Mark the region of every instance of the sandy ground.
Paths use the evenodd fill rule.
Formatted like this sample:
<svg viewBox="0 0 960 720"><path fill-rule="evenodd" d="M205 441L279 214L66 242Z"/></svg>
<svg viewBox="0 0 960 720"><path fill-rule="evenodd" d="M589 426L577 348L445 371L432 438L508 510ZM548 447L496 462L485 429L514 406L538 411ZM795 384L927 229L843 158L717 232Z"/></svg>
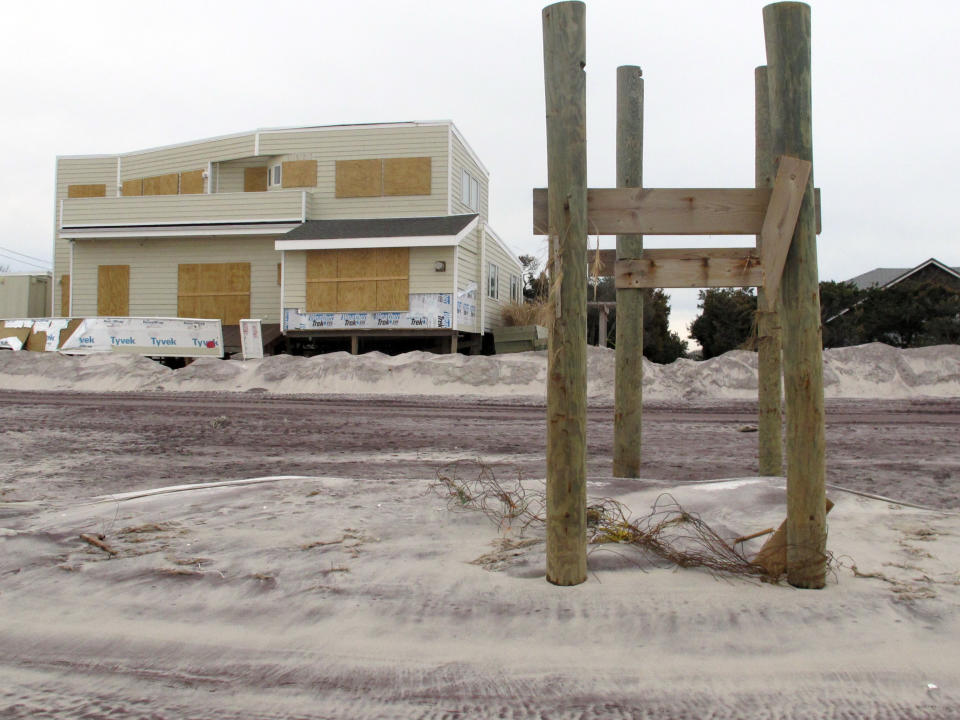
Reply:
<svg viewBox="0 0 960 720"><path fill-rule="evenodd" d="M411 354L198 362L174 373L144 358L116 356L72 358L24 353L0 354L0 717L85 719L474 718L958 718L960 710L960 346L901 351L876 345L826 353L827 420L831 571L824 591L806 591L671 566L629 547L593 546L588 583L561 589L545 583L542 527L500 527L435 492L438 471L467 479L483 465L505 482L520 478L531 493L544 488L543 353L483 358ZM756 472L755 355L735 352L708 362L646 367L643 481L609 479L612 426L612 352L590 351L589 494L621 500L639 518L673 499L729 540L779 523L785 514L783 479L748 477ZM103 538L115 556L84 541L80 534ZM763 540L740 545L749 557Z"/></svg>

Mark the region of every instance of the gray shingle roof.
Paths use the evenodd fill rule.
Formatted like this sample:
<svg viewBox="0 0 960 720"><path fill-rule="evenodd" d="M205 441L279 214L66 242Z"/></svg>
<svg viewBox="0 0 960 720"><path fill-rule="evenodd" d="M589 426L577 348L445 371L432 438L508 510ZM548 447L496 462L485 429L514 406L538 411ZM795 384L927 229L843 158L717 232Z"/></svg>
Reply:
<svg viewBox="0 0 960 720"><path fill-rule="evenodd" d="M853 284L860 289L866 289L875 285L883 287L905 274L919 269L924 266L932 262L938 264L942 264L932 258L912 268L877 268L852 278L847 281ZM952 267L951 270L960 275L960 267Z"/></svg>
<svg viewBox="0 0 960 720"><path fill-rule="evenodd" d="M477 214L430 217L382 218L370 219L308 220L281 237L285 240L313 240L359 238L442 236L456 236L476 218Z"/></svg>

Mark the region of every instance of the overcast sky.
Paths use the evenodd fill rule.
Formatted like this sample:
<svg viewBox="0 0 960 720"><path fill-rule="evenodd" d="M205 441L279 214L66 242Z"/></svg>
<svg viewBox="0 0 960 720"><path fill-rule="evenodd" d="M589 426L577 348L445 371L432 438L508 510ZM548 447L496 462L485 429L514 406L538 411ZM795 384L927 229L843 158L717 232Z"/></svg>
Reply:
<svg viewBox="0 0 960 720"><path fill-rule="evenodd" d="M57 155L117 153L265 127L443 119L453 120L491 172L490 223L516 252L544 256L545 240L531 235L531 187L546 185L541 3L522 0L379 2L372 0L293 2L37 2L6 5L0 55L1 122L6 171L0 178L0 263L18 272L33 269L17 252L48 268L52 254L54 161ZM820 279L843 280L877 267L909 267L931 257L959 267L960 111L960 2L813 1L814 182L822 189L823 232L819 243ZM615 185L615 67L640 64L645 78L644 182L647 187L747 187L753 184L753 69L765 63L761 3L750 0L593 0L587 3L587 78L589 185L602 188ZM673 292L673 328L683 332L696 313L696 291ZM743 238L685 239L681 245L742 245ZM680 246L676 240L647 239L647 247ZM614 237L601 237L600 247L614 247Z"/></svg>

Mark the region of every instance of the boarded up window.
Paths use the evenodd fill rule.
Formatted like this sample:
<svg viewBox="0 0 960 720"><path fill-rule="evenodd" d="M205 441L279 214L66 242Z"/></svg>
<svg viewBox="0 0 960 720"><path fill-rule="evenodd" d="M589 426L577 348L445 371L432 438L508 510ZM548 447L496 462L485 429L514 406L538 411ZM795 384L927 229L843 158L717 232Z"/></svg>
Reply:
<svg viewBox="0 0 960 720"><path fill-rule="evenodd" d="M60 313L61 317L69 317L70 313L70 274L66 274L61 277L60 283L61 285L61 306Z"/></svg>
<svg viewBox="0 0 960 720"><path fill-rule="evenodd" d="M412 158L392 158L383 160L383 195L390 196L431 195L431 157L414 157Z"/></svg>
<svg viewBox="0 0 960 720"><path fill-rule="evenodd" d="M122 185L122 195L126 197L129 196L143 196L143 179L131 179L123 182Z"/></svg>
<svg viewBox="0 0 960 720"><path fill-rule="evenodd" d="M130 269L129 265L98 265L97 314L103 316L125 317L129 315L129 285Z"/></svg>
<svg viewBox="0 0 960 720"><path fill-rule="evenodd" d="M317 183L317 160L300 160L298 161L287 161L282 163L281 179L283 188L316 187Z"/></svg>
<svg viewBox="0 0 960 720"><path fill-rule="evenodd" d="M250 317L250 263L209 263L207 264L179 264L178 269L178 316L205 319L220 319L224 325L238 325L240 319Z"/></svg>
<svg viewBox="0 0 960 720"><path fill-rule="evenodd" d="M176 195L179 191L179 173L168 174L144 178L142 194L146 196L159 195Z"/></svg>
<svg viewBox="0 0 960 720"><path fill-rule="evenodd" d="M180 194L202 194L204 191L204 180L203 175L205 170L197 170L180 173Z"/></svg>
<svg viewBox="0 0 960 720"><path fill-rule="evenodd" d="M353 312L404 311L409 309L409 248L372 248L367 249L316 250L307 252L307 312Z"/></svg>
<svg viewBox="0 0 960 720"><path fill-rule="evenodd" d="M378 197L382 195L382 161L378 159L371 159L367 160L352 160L336 161L335 166L336 181L335 194L336 198L369 197Z"/></svg>
<svg viewBox="0 0 960 720"><path fill-rule="evenodd" d="M68 186L68 198L106 197L106 184L74 184Z"/></svg>
<svg viewBox="0 0 960 720"><path fill-rule="evenodd" d="M244 192L263 192L267 190L267 181L268 167L249 167L244 169Z"/></svg>

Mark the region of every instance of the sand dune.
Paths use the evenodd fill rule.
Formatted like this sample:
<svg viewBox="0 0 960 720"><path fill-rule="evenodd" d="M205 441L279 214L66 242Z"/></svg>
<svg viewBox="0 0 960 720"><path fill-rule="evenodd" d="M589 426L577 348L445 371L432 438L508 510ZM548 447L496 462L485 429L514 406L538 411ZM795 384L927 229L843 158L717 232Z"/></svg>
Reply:
<svg viewBox="0 0 960 720"><path fill-rule="evenodd" d="M247 361L201 358L175 372L143 357L112 354L89 356L66 356L50 353L0 352L0 389L119 391L141 390L242 392L252 390L293 394L357 394L464 395L542 398L545 392L546 358L544 351L492 356L438 355L414 351L394 357L375 352L354 357L342 352L310 357L277 356ZM825 396L832 398L960 397L960 344L903 350L876 343L824 352ZM664 366L644 361L644 397L651 400L756 399L756 353L735 350L705 362L682 360ZM588 358L588 394L594 401L613 401L614 351L590 347Z"/></svg>

